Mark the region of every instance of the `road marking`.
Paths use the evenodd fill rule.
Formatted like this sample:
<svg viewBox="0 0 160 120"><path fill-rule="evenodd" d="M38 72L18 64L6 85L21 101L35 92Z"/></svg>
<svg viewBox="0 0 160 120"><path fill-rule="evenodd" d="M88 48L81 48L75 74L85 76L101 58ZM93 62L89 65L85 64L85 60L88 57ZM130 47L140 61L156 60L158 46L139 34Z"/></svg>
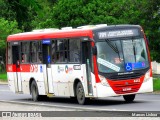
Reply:
<svg viewBox="0 0 160 120"><path fill-rule="evenodd" d="M13 91L7 90L0 90L0 92L11 92Z"/></svg>
<svg viewBox="0 0 160 120"><path fill-rule="evenodd" d="M160 100L152 100L140 99L136 99L135 102L138 101L149 101L147 102L154 101L160 101Z"/></svg>
<svg viewBox="0 0 160 120"><path fill-rule="evenodd" d="M0 102L9 103L14 103L21 104L25 105L23 104L28 105L42 106L49 107L53 107L71 109L85 110L94 111L131 111L129 110L125 110L111 109L104 109L98 108L98 110L96 106L96 108L91 107L93 108L83 108L86 106L82 107L78 107L70 106L56 105L52 105L41 103L42 104L38 103L31 103L27 102L15 101L1 100L0 101Z"/></svg>

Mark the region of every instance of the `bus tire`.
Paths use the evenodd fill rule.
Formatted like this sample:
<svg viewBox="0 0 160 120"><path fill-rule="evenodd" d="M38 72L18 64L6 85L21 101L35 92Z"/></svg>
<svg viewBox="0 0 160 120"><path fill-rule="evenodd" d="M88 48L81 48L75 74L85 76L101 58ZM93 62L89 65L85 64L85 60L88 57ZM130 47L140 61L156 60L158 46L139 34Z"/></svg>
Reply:
<svg viewBox="0 0 160 120"><path fill-rule="evenodd" d="M123 95L124 100L128 103L131 102L133 102L135 98L135 94L131 94L133 95Z"/></svg>
<svg viewBox="0 0 160 120"><path fill-rule="evenodd" d="M39 94L37 85L35 81L32 81L31 86L31 90L32 100L35 101L35 102L40 100L40 95Z"/></svg>
<svg viewBox="0 0 160 120"><path fill-rule="evenodd" d="M82 83L80 82L79 81L76 87L76 95L78 103L82 105L86 104L87 100L85 97L85 95Z"/></svg>

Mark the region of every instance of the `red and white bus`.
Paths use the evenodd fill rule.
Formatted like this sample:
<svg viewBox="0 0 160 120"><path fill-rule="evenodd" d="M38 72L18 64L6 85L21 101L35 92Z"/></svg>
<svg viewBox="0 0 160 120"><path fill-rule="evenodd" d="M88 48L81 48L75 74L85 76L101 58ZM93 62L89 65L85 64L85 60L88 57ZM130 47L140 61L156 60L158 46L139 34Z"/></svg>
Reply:
<svg viewBox="0 0 160 120"><path fill-rule="evenodd" d="M153 86L151 64L148 46L148 42L142 28L138 25L115 25L111 26L103 25L95 25L91 26L83 26L76 28L54 29L47 29L21 33L7 36L7 67L8 85L13 92L23 94L31 94L34 101L40 100L42 96L54 97L59 96L76 98L79 104L85 104L89 98L98 98L112 96L118 96L122 95L127 102L132 102L134 99L136 94L140 93L153 92Z"/></svg>

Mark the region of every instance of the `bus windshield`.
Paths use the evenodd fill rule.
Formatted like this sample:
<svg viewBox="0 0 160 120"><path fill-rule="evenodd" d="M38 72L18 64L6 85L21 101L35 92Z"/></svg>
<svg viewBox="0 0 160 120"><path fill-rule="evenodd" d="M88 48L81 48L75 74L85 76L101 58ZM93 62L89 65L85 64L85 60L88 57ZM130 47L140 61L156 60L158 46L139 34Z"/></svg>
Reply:
<svg viewBox="0 0 160 120"><path fill-rule="evenodd" d="M143 38L137 38L135 39L121 39L111 40L105 39L96 43L97 49L97 60L99 72L107 73L122 72L126 72L130 71L139 70L149 67L148 55L147 53L146 46L145 42Z"/></svg>

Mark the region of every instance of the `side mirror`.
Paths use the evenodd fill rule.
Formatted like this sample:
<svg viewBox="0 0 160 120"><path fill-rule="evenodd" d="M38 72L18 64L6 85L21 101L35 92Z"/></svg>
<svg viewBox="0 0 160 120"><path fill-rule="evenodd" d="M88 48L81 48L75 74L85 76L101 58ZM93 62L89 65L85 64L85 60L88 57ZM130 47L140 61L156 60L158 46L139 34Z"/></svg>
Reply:
<svg viewBox="0 0 160 120"><path fill-rule="evenodd" d="M92 39L87 37L83 37L85 38L82 38L82 42L96 42Z"/></svg>
<svg viewBox="0 0 160 120"><path fill-rule="evenodd" d="M97 47L95 45L93 48L92 46L92 51L93 55L97 55Z"/></svg>

